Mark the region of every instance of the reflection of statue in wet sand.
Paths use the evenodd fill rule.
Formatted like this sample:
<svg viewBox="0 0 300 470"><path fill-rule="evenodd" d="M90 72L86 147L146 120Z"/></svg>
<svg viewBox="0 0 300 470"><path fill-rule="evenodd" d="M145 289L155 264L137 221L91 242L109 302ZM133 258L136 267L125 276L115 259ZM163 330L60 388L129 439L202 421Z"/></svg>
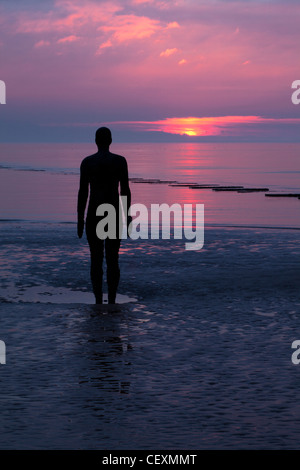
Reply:
<svg viewBox="0 0 300 470"><path fill-rule="evenodd" d="M118 260L120 244L121 241L119 231L119 184L120 186L120 194L127 197L128 208L130 207L131 199L131 195L128 178L128 171L126 159L122 156L114 154L109 151L109 147L112 141L111 132L107 127L101 127L96 132L95 141L99 152L87 157L82 161L80 169L80 185L78 195L78 202L77 209L78 217L77 230L79 238L82 238L84 227L84 217L88 196L89 194L89 201L86 220L86 234L90 249L91 259L91 278L93 289L97 304L102 304L102 291L103 263L104 249L106 258L107 270L108 298L108 304L115 304L116 295L120 276ZM116 209L116 238L108 237L103 240L97 237L96 231L96 227L101 217L96 216L97 207L102 204L110 204ZM127 222L130 223L130 217Z"/></svg>

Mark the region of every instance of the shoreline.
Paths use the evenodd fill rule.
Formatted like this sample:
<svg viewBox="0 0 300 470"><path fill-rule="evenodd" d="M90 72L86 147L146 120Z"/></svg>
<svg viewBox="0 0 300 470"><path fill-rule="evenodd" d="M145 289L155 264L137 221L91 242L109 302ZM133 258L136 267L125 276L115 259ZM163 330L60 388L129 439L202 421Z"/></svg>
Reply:
<svg viewBox="0 0 300 470"><path fill-rule="evenodd" d="M202 295L208 298L216 291L227 297L230 293L236 297L244 298L249 291L259 296L263 293L276 297L279 292L271 292L274 288L280 289L283 296L297 292L297 285L300 274L297 264L299 258L298 233L297 229L262 227L227 227L211 226L204 229L204 246L198 250L185 250L185 239L134 239L129 238L122 240L119 255L121 274L119 294L138 301L146 297L150 303L155 299L159 302L159 296L169 296L171 302L179 296L181 302L185 302L185 294L191 309L198 298ZM93 303L89 274L90 258L89 249L85 233L83 239L78 239L75 223L9 221L0 224L2 249L1 260L4 273L0 295L4 301L34 299L42 302L62 298L67 304L69 296L71 302L78 302L82 294L83 303ZM104 294L105 292L105 273L104 275Z"/></svg>
<svg viewBox="0 0 300 470"><path fill-rule="evenodd" d="M249 225L227 224L222 224L212 223L204 224L204 229L218 229L216 228L225 229L230 229L234 228L239 229L255 229L278 230L300 230L300 227L288 226L281 226L255 225L253 224ZM15 218L11 219L5 218L0 219L0 223L23 223L30 224L61 225L72 225L77 226L77 221L65 221L50 219L27 219Z"/></svg>

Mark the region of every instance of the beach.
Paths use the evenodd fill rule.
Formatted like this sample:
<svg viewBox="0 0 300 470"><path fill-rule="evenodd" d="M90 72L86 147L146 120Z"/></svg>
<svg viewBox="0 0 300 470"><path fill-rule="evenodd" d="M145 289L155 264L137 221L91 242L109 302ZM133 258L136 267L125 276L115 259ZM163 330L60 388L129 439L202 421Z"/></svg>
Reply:
<svg viewBox="0 0 300 470"><path fill-rule="evenodd" d="M4 275L1 291L1 338L6 344L6 364L1 366L1 449L295 449L299 447L300 416L297 396L300 368L291 361L291 343L299 337L299 248L297 231L280 229L206 227L204 248L198 251L185 251L183 240L123 240L120 256L121 278L116 306L95 306L89 282L89 255L87 245L76 238L76 224L8 221L1 223L2 263Z"/></svg>
<svg viewBox="0 0 300 470"><path fill-rule="evenodd" d="M298 393L300 366L292 362L292 343L299 338L300 299L299 290L299 199L295 197L265 197L269 194L299 193L299 145L214 144L164 144L118 144L113 150L127 156L133 204L139 203L150 209L152 204L204 205L204 244L200 250L186 250L185 239L122 239L119 259L121 275L116 305L95 306L90 279L90 258L86 235L78 239L76 231L76 209L80 161L90 150L90 145L44 144L1 144L0 228L1 232L0 340L5 343L5 364L0 364L1 449L97 449L104 450L187 449L295 449L299 448L300 416ZM239 192L241 186L261 191ZM104 283L104 301L108 291Z"/></svg>

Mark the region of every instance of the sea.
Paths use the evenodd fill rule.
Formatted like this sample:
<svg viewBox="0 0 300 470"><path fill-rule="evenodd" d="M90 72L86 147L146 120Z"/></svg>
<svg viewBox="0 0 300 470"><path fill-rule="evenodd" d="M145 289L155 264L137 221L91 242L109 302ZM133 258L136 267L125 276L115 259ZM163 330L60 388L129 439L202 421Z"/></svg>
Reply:
<svg viewBox="0 0 300 470"><path fill-rule="evenodd" d="M0 214L1 274L0 297L0 449L43 449L140 450L238 450L242 449L277 450L300 449L300 407L298 396L300 373L300 285L300 216L300 144L276 143L112 143L111 151L127 157L133 204L142 204L149 208L153 204L201 204L204 208L204 244L200 250L186 250L185 239L122 239L120 251L121 276L116 305L95 306L89 277L90 261L86 237L78 239L76 231L76 214L80 163L84 157L95 152L94 143L2 144L0 148L1 160Z"/></svg>
<svg viewBox="0 0 300 470"><path fill-rule="evenodd" d="M123 155L127 159L130 178L135 179L170 181L202 185L241 186L245 188L266 188L271 193L299 193L300 181L300 144L239 143L217 144L183 143L156 143L122 144L118 143L111 146L111 152ZM79 169L82 158L96 152L94 144L0 144L1 164L0 214L2 219L10 219L71 222L76 221L76 210ZM149 183L141 184L131 182L132 202L146 205L167 203L192 204L205 204L205 225L269 226L287 228L300 228L299 201L295 198L273 198L265 197L265 193L244 193L237 196L237 192L222 192L210 190L200 190L166 184L155 184L154 188Z"/></svg>

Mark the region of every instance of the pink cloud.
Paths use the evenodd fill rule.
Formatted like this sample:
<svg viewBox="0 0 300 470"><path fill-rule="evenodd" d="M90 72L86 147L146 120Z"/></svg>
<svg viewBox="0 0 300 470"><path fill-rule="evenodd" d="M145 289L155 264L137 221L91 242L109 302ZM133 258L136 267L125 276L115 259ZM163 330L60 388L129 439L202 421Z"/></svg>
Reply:
<svg viewBox="0 0 300 470"><path fill-rule="evenodd" d="M219 135L222 130L243 123L241 124L257 123L261 118L257 116L222 116L220 117L204 117L200 118L196 117L171 118L167 118L163 120L152 122L146 122L140 123L136 122L136 124L144 126L146 131L160 131L173 134L196 136L215 135Z"/></svg>
<svg viewBox="0 0 300 470"><path fill-rule="evenodd" d="M132 0L132 4L134 5L147 4L145 3L152 4L156 1L154 0Z"/></svg>
<svg viewBox="0 0 300 470"><path fill-rule="evenodd" d="M179 51L178 50L177 48L173 48L171 49L167 49L159 54L161 55L159 56L164 57L169 57L169 56L174 54Z"/></svg>
<svg viewBox="0 0 300 470"><path fill-rule="evenodd" d="M105 2L100 4L94 1L84 1L56 0L54 9L44 13L38 12L30 15L26 12L22 11L17 16L17 31L24 33L58 32L61 31L77 31L87 24L96 24L100 22L106 22L110 20L114 14L123 9L115 2Z"/></svg>
<svg viewBox="0 0 300 470"><path fill-rule="evenodd" d="M180 25L175 21L170 23L167 25L168 30L169 29L180 28Z"/></svg>
<svg viewBox="0 0 300 470"><path fill-rule="evenodd" d="M185 117L177 118L177 117L154 121L121 121L108 124L118 124L136 130L151 132L161 132L180 135L199 136L236 135L240 133L239 128L246 125L253 124L300 124L300 118L266 118L259 116L221 116L217 117Z"/></svg>
<svg viewBox="0 0 300 470"><path fill-rule="evenodd" d="M110 26L101 26L97 29L104 32L111 32L114 39L119 42L123 42L131 40L138 39L148 38L163 27L159 21L151 19L147 17L142 17L134 15L118 15L120 16L115 16L111 22Z"/></svg>
<svg viewBox="0 0 300 470"><path fill-rule="evenodd" d="M51 45L50 44L50 42L49 41L41 40L34 44L34 47L37 48L47 46Z"/></svg>
<svg viewBox="0 0 300 470"><path fill-rule="evenodd" d="M126 6L122 2L114 1L110 1L98 3L94 0L56 0L54 9L45 13L39 12L29 15L25 10L17 14L16 29L17 33L38 34L44 33L53 34L66 32L66 36L55 41L58 43L75 41L78 36L87 37L91 43L95 42L102 34L103 44L110 42L111 46L138 39L147 39L160 32L180 28L176 21L169 22L134 13L126 13Z"/></svg>
<svg viewBox="0 0 300 470"><path fill-rule="evenodd" d="M101 54L103 49L109 48L112 47L112 42L109 40L106 41L99 45L98 50L97 49L96 54Z"/></svg>
<svg viewBox="0 0 300 470"><path fill-rule="evenodd" d="M58 40L57 43L65 43L74 42L78 40L79 38L79 37L74 35L70 35L70 36L65 37Z"/></svg>

